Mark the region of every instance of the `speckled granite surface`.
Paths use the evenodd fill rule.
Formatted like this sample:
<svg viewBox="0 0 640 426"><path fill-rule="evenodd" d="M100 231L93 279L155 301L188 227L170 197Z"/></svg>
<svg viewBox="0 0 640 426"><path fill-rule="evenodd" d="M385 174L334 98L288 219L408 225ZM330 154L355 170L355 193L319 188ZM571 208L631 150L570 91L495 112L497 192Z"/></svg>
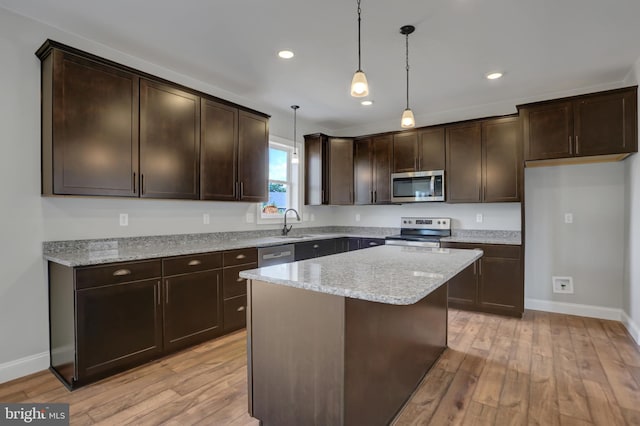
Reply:
<svg viewBox="0 0 640 426"><path fill-rule="evenodd" d="M43 243L43 255L45 259L67 266L84 266L116 262L138 260L252 247L265 247L311 240L328 239L348 236L361 237L383 237L399 232L399 228L349 227L316 227L312 228L294 228L290 234L291 238L283 238L278 235L279 230L269 230L156 236L87 240L53 241Z"/></svg>
<svg viewBox="0 0 640 426"><path fill-rule="evenodd" d="M452 230L452 237L442 238L441 241L486 244L496 244L519 245L521 244L521 232L519 231L482 230Z"/></svg>
<svg viewBox="0 0 640 426"><path fill-rule="evenodd" d="M428 248L392 246L385 245L372 248L296 262L260 268L241 272L240 276L270 283L311 290L324 293L382 303L401 305L413 304L425 297L483 255L481 250L434 249Z"/></svg>

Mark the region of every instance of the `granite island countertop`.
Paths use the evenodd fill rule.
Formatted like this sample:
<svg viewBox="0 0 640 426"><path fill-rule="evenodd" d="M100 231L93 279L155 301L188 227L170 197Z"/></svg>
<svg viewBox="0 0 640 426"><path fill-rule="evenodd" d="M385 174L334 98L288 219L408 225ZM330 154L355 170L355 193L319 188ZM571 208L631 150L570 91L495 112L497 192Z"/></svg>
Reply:
<svg viewBox="0 0 640 426"><path fill-rule="evenodd" d="M483 255L483 251L479 250L444 249L385 245L371 248L312 259L244 271L240 273L240 277L281 285L386 304L409 305L417 302L445 283Z"/></svg>

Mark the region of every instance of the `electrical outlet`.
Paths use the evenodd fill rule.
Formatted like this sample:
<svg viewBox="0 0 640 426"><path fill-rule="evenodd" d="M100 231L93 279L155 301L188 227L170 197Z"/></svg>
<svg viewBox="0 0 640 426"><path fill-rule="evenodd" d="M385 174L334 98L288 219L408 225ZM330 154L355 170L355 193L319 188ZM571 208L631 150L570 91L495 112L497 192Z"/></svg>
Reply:
<svg viewBox="0 0 640 426"><path fill-rule="evenodd" d="M208 213L203 213L203 224L208 225L210 224L210 214Z"/></svg>
<svg viewBox="0 0 640 426"><path fill-rule="evenodd" d="M356 214L355 217L355 221L358 222L362 219L361 218L360 214Z"/></svg>
<svg viewBox="0 0 640 426"><path fill-rule="evenodd" d="M573 281L572 277L567 277L553 276L552 279L553 292L556 293L573 294L574 292Z"/></svg>
<svg viewBox="0 0 640 426"><path fill-rule="evenodd" d="M564 220L566 224L570 224L573 223L573 214L571 213L565 213L564 218Z"/></svg>
<svg viewBox="0 0 640 426"><path fill-rule="evenodd" d="M119 222L120 226L128 226L128 214L126 213L121 213L119 216Z"/></svg>
<svg viewBox="0 0 640 426"><path fill-rule="evenodd" d="M483 223L483 215L482 213L478 213L477 215L476 213L476 222L479 223Z"/></svg>

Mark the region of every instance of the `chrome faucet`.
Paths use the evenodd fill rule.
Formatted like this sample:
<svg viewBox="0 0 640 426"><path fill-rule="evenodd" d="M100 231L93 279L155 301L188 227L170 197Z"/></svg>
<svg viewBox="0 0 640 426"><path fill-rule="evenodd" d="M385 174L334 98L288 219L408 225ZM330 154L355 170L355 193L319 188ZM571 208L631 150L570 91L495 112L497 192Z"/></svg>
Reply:
<svg viewBox="0 0 640 426"><path fill-rule="evenodd" d="M299 222L300 221L300 217L298 213L295 209L291 208L288 209L284 211L284 225L282 230L282 234L283 236L287 236L287 235L292 228L292 224L287 227L287 213L291 211L295 212L296 218Z"/></svg>

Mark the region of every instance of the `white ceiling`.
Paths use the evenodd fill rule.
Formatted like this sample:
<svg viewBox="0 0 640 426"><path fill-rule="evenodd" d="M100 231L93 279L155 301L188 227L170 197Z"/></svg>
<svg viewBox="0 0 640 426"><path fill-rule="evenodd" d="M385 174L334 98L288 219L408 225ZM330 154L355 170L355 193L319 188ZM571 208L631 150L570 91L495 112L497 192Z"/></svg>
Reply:
<svg viewBox="0 0 640 426"><path fill-rule="evenodd" d="M197 79L248 99L286 111L291 104L300 104L299 116L326 129L339 130L397 118L398 126L405 101L404 38L399 32L401 25L414 24L417 30L410 37L411 105L421 126L420 117L434 112L449 111L513 100L546 98L550 94L621 82L640 55L640 0L398 0L394 1L362 0L362 66L367 75L374 106L366 108L349 95L349 83L357 64L356 1L334 0L152 0L0 0L0 6ZM297 56L288 62L276 57L276 52L284 47L293 50ZM502 80L488 81L483 75L496 69L506 73Z"/></svg>

